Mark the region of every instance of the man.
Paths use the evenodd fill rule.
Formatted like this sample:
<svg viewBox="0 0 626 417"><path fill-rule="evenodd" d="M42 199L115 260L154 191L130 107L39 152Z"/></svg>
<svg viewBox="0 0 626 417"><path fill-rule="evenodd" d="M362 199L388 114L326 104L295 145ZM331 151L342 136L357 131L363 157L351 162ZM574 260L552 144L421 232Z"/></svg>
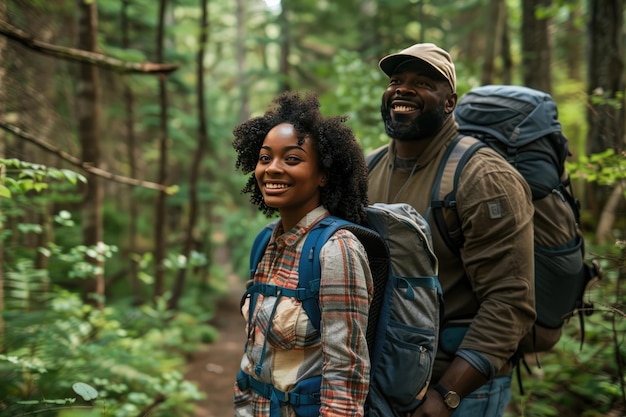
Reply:
<svg viewBox="0 0 626 417"><path fill-rule="evenodd" d="M528 186L514 168L493 151L485 147L475 153L464 168L458 185L456 210L460 221L464 243L458 255L448 248L431 220L435 252L439 260L439 277L444 292L445 314L442 333L431 384L425 401L411 416L489 417L502 415L510 399L511 361L520 340L532 326L534 319L533 207ZM378 65L389 78L389 84L382 97L381 112L386 132L391 139L387 152L369 173L369 202L407 202L428 217L432 185L445 150L458 133L453 111L457 103L455 67L448 52L430 43L417 44L382 59Z"/></svg>

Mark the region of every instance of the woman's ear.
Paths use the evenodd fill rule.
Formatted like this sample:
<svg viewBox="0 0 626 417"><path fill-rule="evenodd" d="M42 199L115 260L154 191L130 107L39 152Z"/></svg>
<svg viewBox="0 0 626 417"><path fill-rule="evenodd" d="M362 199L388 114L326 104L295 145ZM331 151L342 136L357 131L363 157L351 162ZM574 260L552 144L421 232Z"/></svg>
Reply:
<svg viewBox="0 0 626 417"><path fill-rule="evenodd" d="M328 177L327 174L324 174L321 179L320 183L320 187L324 187L326 186Z"/></svg>

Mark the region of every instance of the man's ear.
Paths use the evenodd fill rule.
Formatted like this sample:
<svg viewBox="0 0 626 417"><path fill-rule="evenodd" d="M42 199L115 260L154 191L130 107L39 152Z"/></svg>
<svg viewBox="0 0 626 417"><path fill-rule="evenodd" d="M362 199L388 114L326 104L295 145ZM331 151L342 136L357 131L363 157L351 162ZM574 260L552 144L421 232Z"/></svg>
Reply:
<svg viewBox="0 0 626 417"><path fill-rule="evenodd" d="M444 110L446 114L448 114L452 113L457 103L457 94L455 93L450 93L447 98L444 104Z"/></svg>

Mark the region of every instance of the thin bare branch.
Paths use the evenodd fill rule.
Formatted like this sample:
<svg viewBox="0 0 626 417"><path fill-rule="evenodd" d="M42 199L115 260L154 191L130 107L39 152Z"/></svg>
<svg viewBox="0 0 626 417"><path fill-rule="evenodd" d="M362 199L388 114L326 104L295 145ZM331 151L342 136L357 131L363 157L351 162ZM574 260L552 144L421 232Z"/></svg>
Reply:
<svg viewBox="0 0 626 417"><path fill-rule="evenodd" d="M147 62L137 63L124 61L102 54L69 47L60 46L40 41L36 39L31 35L15 27L6 21L0 20L0 35L3 35L12 40L20 43L26 47L41 53L47 55L62 59L73 61L93 64L99 67L121 73L167 74L177 70L179 66L174 64L163 64Z"/></svg>
<svg viewBox="0 0 626 417"><path fill-rule="evenodd" d="M152 189L165 192L169 194L170 190L168 186L156 183L123 176L111 173L102 169L95 167L64 151L29 134L16 126L0 121L0 127L22 139L34 144L40 148L59 157L65 161L90 173L106 179L120 183Z"/></svg>

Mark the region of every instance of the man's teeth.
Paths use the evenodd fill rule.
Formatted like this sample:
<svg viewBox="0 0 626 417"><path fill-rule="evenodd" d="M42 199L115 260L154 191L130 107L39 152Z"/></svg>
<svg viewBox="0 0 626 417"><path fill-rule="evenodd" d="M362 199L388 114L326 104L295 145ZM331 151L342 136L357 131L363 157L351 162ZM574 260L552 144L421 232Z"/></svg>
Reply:
<svg viewBox="0 0 626 417"><path fill-rule="evenodd" d="M415 108L410 106L396 105L394 107L395 112L396 111L403 112L407 112L415 110Z"/></svg>
<svg viewBox="0 0 626 417"><path fill-rule="evenodd" d="M271 189L281 189L286 188L289 186L286 184L278 184L266 183L266 188Z"/></svg>

